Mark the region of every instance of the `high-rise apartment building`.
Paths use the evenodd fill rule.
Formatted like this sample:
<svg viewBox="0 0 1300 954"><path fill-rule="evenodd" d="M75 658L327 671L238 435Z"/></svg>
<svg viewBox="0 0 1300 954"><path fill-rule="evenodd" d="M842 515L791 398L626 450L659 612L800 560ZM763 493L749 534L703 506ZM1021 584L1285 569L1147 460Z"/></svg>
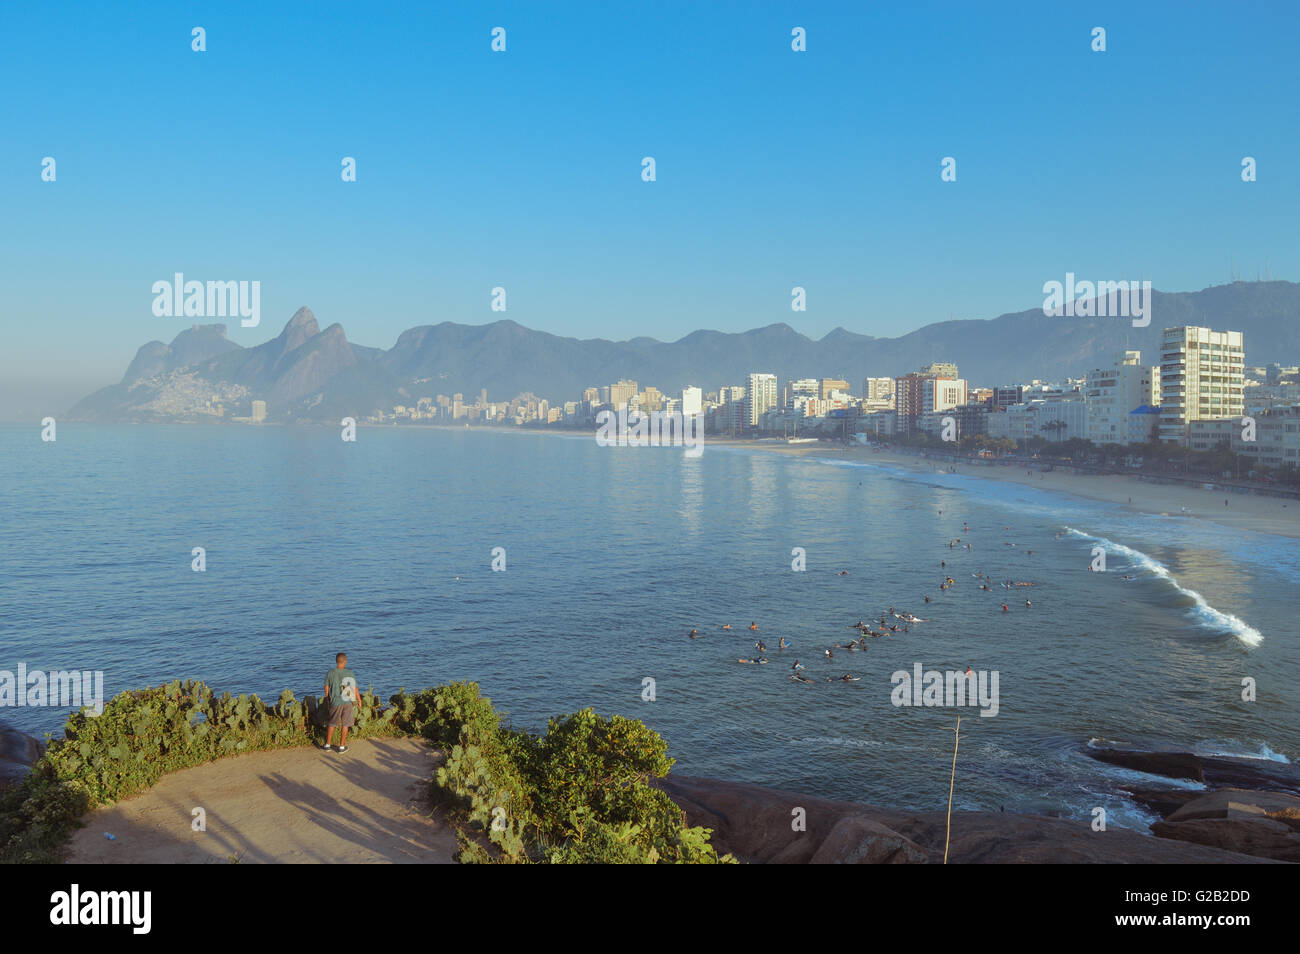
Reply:
<svg viewBox="0 0 1300 954"><path fill-rule="evenodd" d="M621 380L616 384L609 385L609 398L607 403L611 404L615 411L625 408L638 393L638 383L634 380Z"/></svg>
<svg viewBox="0 0 1300 954"><path fill-rule="evenodd" d="M1232 331L1217 332L1204 327L1183 326L1164 329L1161 348L1160 407L1159 437L1161 441L1186 445L1191 422L1239 417L1243 414L1244 344L1242 332Z"/></svg>
<svg viewBox="0 0 1300 954"><path fill-rule="evenodd" d="M892 398L894 391L894 379L887 377L868 377L863 380L862 398L866 401L880 401Z"/></svg>
<svg viewBox="0 0 1300 954"><path fill-rule="evenodd" d="M748 377L745 402L745 422L748 427L755 427L765 412L777 407L777 375L769 373L751 373Z"/></svg>

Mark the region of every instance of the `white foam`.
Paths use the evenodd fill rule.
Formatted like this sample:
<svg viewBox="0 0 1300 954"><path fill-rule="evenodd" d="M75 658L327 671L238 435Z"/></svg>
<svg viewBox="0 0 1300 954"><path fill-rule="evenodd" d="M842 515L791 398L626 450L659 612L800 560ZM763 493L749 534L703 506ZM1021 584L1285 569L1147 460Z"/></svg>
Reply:
<svg viewBox="0 0 1300 954"><path fill-rule="evenodd" d="M1248 646L1255 647L1262 643L1263 637L1260 632L1235 615L1221 611L1210 605L1200 593L1180 585L1167 567L1145 553L1111 540L1066 527L1066 531L1074 536L1101 544L1108 553L1118 553L1128 558L1133 565L1165 581L1176 590L1193 601L1194 605L1190 611L1205 628L1231 633Z"/></svg>

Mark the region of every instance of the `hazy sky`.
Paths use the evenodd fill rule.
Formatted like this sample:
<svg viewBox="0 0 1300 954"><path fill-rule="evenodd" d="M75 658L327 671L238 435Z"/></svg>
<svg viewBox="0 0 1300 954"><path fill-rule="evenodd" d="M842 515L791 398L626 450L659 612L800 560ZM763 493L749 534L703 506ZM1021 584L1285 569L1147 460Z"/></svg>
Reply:
<svg viewBox="0 0 1300 954"><path fill-rule="evenodd" d="M0 7L0 72L5 92L0 154L0 259L3 263L0 402L10 416L62 409L92 388L117 380L141 343L170 339L191 321L153 316L151 285L181 270L189 279L261 281L262 326L229 331L242 345L266 341L304 303L359 343L388 348L404 328L447 320L478 324L506 316L532 328L581 337L674 339L700 327L739 330L783 321L816 338L837 326L888 337L949 316L982 318L1041 305L1043 283L1072 271L1086 279L1150 278L1161 291L1193 290L1268 266L1274 278L1300 279L1299 6L1294 3L889 4L314 3L7 3ZM492 287L507 288L506 315L489 310ZM340 181L341 157L356 157L358 182ZM790 311L792 286L807 288L807 312ZM1242 157L1256 157L1259 181L1241 182ZM940 181L942 157L957 158L957 182ZM1107 29L1105 54L1090 50L1092 27ZM490 51L492 28L506 28L507 52ZM642 157L656 158L657 182L641 181ZM794 26L807 29L807 52L790 50ZM207 52L190 50L194 26L206 29ZM44 156L56 158L57 181L41 181Z"/></svg>

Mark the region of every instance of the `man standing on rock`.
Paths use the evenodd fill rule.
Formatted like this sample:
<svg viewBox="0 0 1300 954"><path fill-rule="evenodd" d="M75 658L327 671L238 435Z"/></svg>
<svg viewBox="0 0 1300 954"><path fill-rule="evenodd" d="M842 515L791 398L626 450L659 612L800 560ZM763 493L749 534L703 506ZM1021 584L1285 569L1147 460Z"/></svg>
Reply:
<svg viewBox="0 0 1300 954"><path fill-rule="evenodd" d="M333 747L333 737L336 726L341 730L340 741L337 751L343 753L348 751L346 743L349 728L354 725L354 711L360 700L358 685L354 674L347 666L347 655L339 652L336 656L336 667L328 672L325 679L324 691L328 714L327 735L324 749L329 752Z"/></svg>

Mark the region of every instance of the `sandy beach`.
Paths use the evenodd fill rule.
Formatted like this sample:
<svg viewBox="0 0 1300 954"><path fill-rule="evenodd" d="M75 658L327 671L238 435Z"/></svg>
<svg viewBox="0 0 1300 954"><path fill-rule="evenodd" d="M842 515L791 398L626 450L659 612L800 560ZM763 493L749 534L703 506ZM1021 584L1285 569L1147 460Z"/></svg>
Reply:
<svg viewBox="0 0 1300 954"><path fill-rule="evenodd" d="M924 473L951 466L956 474L1033 486L1112 504L1121 510L1203 520L1233 528L1300 538L1300 501L1174 484L1157 484L1128 474L1094 475L1068 473L1060 469L1044 472L1007 465L946 464L903 453L857 446L841 447L829 443L789 444L774 441L714 440L707 440L704 448L726 447L763 452L851 460L902 468Z"/></svg>

